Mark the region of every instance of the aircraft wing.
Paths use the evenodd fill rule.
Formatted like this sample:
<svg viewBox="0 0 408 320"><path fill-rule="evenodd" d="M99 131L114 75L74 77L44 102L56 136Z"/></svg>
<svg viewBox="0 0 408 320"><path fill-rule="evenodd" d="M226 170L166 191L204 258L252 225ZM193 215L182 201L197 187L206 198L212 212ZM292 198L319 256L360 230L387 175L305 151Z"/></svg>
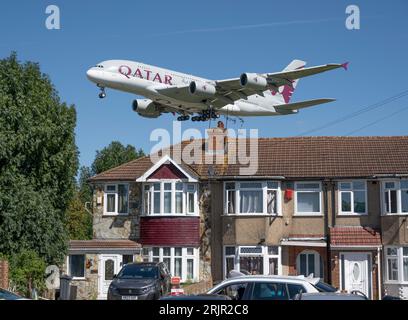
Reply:
<svg viewBox="0 0 408 320"><path fill-rule="evenodd" d="M277 88L284 85L291 85L292 81L302 78L310 76L331 70L341 68L347 69L348 63L332 63L319 66L307 68L303 68L295 70L284 70L280 72L269 73L259 74L264 77L265 77L267 81L269 86ZM241 100L244 96L248 96L259 92L250 89L244 88L241 85L240 78L236 78L230 79L216 81L217 85L217 91L224 92L232 98L235 96Z"/></svg>
<svg viewBox="0 0 408 320"><path fill-rule="evenodd" d="M275 110L279 112L284 113L286 112L291 113L292 111L317 105L335 101L335 99L325 98L320 99L309 100L298 102L285 104L277 105L274 106Z"/></svg>
<svg viewBox="0 0 408 320"><path fill-rule="evenodd" d="M276 89L283 85L287 85L292 86L293 81L305 77L339 68L347 69L348 63L342 64L329 64L306 68L301 68L294 70L283 70L282 72L259 74L267 79L268 86L272 89ZM255 94L263 95L263 91L259 89L259 91L248 88L242 87L239 78L232 79L228 79L216 81L217 94L233 101L241 99L245 99L249 96Z"/></svg>
<svg viewBox="0 0 408 320"><path fill-rule="evenodd" d="M328 64L314 67L304 68L304 62L299 60L293 60L303 66L293 70L286 69L280 72L260 74L259 75L266 78L269 88L275 90L284 85L292 86L295 80L320 73L339 68L347 69L348 63L340 64ZM236 100L245 99L249 96L256 94L263 96L265 89L261 90L257 90L241 86L240 78L233 78L231 79L219 80L215 81L216 93L213 97L208 99L209 103L216 108L221 108L229 104L233 104ZM188 102L195 102L199 103L202 99L202 98L189 94L189 85L182 86L159 88L155 88L158 92L166 96Z"/></svg>

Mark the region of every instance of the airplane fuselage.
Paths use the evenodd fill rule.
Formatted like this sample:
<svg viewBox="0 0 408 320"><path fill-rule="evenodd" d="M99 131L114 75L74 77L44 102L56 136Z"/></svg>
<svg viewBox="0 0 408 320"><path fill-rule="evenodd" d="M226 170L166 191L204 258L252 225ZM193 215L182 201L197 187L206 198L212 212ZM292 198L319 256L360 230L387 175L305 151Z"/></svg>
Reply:
<svg viewBox="0 0 408 320"><path fill-rule="evenodd" d="M215 85L215 81L138 62L125 60L109 60L102 62L87 71L88 78L102 88L110 88L142 96L167 107L175 112L182 114L186 112L191 113L198 113L208 109L210 105L203 99L198 99L192 95L186 97L181 101L159 93L157 89L187 86L193 81L201 82L206 84ZM255 94L226 105L216 111L219 114L235 116L248 116L281 115L273 108L274 104L279 104L275 98L269 91L264 96Z"/></svg>

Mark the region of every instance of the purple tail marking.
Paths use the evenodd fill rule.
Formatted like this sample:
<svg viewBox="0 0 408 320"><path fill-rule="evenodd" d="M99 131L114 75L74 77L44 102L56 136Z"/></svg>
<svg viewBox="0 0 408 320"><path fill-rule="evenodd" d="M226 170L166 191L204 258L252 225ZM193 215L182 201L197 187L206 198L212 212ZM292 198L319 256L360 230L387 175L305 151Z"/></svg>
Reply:
<svg viewBox="0 0 408 320"><path fill-rule="evenodd" d="M344 70L348 70L348 68L349 62L346 62L341 65L344 69Z"/></svg>

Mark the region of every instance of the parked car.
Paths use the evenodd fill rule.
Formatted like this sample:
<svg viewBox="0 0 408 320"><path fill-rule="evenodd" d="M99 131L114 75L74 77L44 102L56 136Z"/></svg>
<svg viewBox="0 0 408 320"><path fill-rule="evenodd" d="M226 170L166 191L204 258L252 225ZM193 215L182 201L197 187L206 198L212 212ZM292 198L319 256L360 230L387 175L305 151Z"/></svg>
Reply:
<svg viewBox="0 0 408 320"><path fill-rule="evenodd" d="M316 278L312 277L306 277L302 275L296 277L303 279L306 281L307 281L317 288L318 291L321 292L339 292L338 288L335 287L329 284L324 282L321 278L317 277Z"/></svg>
<svg viewBox="0 0 408 320"><path fill-rule="evenodd" d="M208 291L207 294L220 294L228 296L233 300L293 300L298 293L317 293L319 292L317 288L309 282L298 277L290 276L271 276L249 275L245 275L241 276L237 276L223 281Z"/></svg>
<svg viewBox="0 0 408 320"><path fill-rule="evenodd" d="M171 296L171 295L160 298L160 300L232 300L229 296L218 294L199 294L197 295L179 295Z"/></svg>
<svg viewBox="0 0 408 320"><path fill-rule="evenodd" d="M29 300L16 294L7 290L3 289L0 288L0 300Z"/></svg>
<svg viewBox="0 0 408 320"><path fill-rule="evenodd" d="M359 294L342 293L338 292L321 292L317 293L300 293L295 296L295 300L368 300L368 299L365 295Z"/></svg>
<svg viewBox="0 0 408 320"><path fill-rule="evenodd" d="M386 295L381 299L384 300L403 300L402 298L395 296Z"/></svg>
<svg viewBox="0 0 408 320"><path fill-rule="evenodd" d="M165 264L162 262L153 263L149 262L143 262L141 263L132 263L124 265L117 275L114 276L114 278L109 287L107 296L108 300L152 300L159 299L160 297L169 293L171 288L170 279L171 281L171 276Z"/></svg>

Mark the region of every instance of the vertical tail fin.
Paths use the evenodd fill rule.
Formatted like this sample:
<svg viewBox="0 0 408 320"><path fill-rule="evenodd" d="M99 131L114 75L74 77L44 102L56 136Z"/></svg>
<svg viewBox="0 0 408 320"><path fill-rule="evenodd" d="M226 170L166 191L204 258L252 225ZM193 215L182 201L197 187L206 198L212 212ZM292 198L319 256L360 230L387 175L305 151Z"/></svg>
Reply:
<svg viewBox="0 0 408 320"><path fill-rule="evenodd" d="M291 86L289 85L284 85L280 87L279 88L279 92L271 90L271 94L277 98L282 103L289 103L293 93L299 81L299 79L297 79L293 81ZM287 71L291 71L303 68L305 67L306 63L305 61L297 60L293 60L284 70L283 68L283 72Z"/></svg>

